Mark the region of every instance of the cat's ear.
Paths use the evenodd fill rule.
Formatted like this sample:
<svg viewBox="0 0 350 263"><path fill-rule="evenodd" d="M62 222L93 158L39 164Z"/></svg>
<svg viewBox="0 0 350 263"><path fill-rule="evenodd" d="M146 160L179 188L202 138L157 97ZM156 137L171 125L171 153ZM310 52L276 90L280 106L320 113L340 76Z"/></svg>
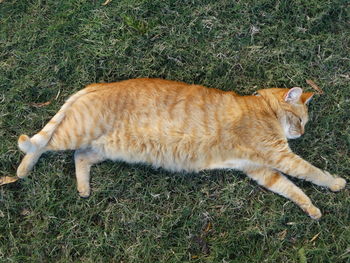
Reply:
<svg viewBox="0 0 350 263"><path fill-rule="evenodd" d="M284 98L285 101L289 103L297 103L302 95L302 89L299 87L294 87L290 89L289 90L289 91L285 93Z"/></svg>
<svg viewBox="0 0 350 263"><path fill-rule="evenodd" d="M311 100L315 93L311 92L306 92L304 93L303 93L301 97L301 101L305 104L306 104Z"/></svg>

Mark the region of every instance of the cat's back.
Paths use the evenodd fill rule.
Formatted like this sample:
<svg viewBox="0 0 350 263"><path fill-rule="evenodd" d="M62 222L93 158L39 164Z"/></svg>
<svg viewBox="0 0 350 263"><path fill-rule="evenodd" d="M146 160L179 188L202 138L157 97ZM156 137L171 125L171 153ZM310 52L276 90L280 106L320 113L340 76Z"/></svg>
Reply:
<svg viewBox="0 0 350 263"><path fill-rule="evenodd" d="M205 86L188 84L183 82L160 79L144 78L140 78L111 83L101 84L96 84L99 88L96 92L88 94L75 104L78 107L73 107L72 112L81 106L84 102L92 104L95 108L106 113L110 112L114 114L116 120L124 120L130 118L152 117L153 120L165 118L173 120L188 117L190 118L201 113L205 112L208 117L210 117L210 113L220 109L221 106L232 102L232 98L237 95L233 92L225 92L217 89L204 87Z"/></svg>
<svg viewBox="0 0 350 263"><path fill-rule="evenodd" d="M191 95L199 97L207 94L209 89L203 86L193 85L182 82L153 78L139 78L110 83L101 83L89 85L86 89L97 87L95 91L84 96L77 102L75 106L82 102L100 103L110 110L115 110L119 112L137 111L137 110L142 108L143 110L150 109L169 105L180 99L190 99ZM75 110L76 106L71 109Z"/></svg>
<svg viewBox="0 0 350 263"><path fill-rule="evenodd" d="M160 94L166 92L177 93L184 89L188 89L193 85L178 81L167 80L163 79L155 78L138 78L136 79L132 79L109 83L102 83L92 84L87 87L92 86L98 85L100 89L99 94L107 94L112 95L119 94L119 95L123 93L131 95L137 94L141 94L146 95L144 94L155 95ZM205 86L201 88L206 89Z"/></svg>

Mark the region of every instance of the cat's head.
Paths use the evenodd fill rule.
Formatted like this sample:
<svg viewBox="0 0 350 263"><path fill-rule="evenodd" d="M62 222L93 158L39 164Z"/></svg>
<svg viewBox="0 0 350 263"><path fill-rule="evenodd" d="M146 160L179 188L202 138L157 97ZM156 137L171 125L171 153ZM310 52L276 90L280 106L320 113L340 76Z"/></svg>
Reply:
<svg viewBox="0 0 350 263"><path fill-rule="evenodd" d="M288 139L294 139L300 137L304 132L306 123L308 122L308 113L307 104L311 99L314 93L308 92L303 93L303 90L299 87L294 87L290 89L275 88L260 90L259 89L258 94L264 97L276 113L279 120L284 131L285 135Z"/></svg>

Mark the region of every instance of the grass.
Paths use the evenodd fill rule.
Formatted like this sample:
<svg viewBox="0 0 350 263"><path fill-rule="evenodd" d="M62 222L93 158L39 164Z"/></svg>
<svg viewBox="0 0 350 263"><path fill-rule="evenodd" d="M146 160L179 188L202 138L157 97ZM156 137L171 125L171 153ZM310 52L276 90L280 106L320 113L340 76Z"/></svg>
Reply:
<svg viewBox="0 0 350 263"><path fill-rule="evenodd" d="M255 0L244 1L114 0L103 7L103 1L67 0L63 1L19 0L0 0L0 175L13 175L22 156L16 145L17 138L21 133L34 134L56 112L70 94L93 82L106 82L139 77L158 77L195 83L246 94L251 93L260 87L283 87L302 86L309 90L304 79L314 79L326 94L315 97L310 106L311 119L304 137L290 143L293 150L315 165L350 180L350 117L349 6L346 1L302 0L289 1ZM92 169L92 196L87 200L77 197L72 152L46 154L42 157L29 178L0 188L0 262L302 262L350 262L350 203L349 188L336 194L302 181L297 182L325 215L319 222L311 220L293 203L256 185L239 172L226 171L204 172L197 174L174 174L140 165L106 162ZM51 102L40 108L34 103Z"/></svg>

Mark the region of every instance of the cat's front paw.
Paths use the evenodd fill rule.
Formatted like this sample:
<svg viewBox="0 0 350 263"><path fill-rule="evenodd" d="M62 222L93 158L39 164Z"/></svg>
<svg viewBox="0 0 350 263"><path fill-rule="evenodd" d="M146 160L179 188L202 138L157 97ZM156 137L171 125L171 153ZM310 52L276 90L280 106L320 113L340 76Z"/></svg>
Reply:
<svg viewBox="0 0 350 263"><path fill-rule="evenodd" d="M345 188L346 182L346 180L342 178L338 177L339 178L335 178L331 186L329 187L331 191L336 192L341 190Z"/></svg>
<svg viewBox="0 0 350 263"><path fill-rule="evenodd" d="M300 207L313 219L318 220L321 218L322 214L320 210L318 208L311 204L307 204L309 205L304 205Z"/></svg>
<svg viewBox="0 0 350 263"><path fill-rule="evenodd" d="M309 208L307 212L309 216L313 219L318 220L321 218L322 214L321 212L317 207L313 206L314 207Z"/></svg>

